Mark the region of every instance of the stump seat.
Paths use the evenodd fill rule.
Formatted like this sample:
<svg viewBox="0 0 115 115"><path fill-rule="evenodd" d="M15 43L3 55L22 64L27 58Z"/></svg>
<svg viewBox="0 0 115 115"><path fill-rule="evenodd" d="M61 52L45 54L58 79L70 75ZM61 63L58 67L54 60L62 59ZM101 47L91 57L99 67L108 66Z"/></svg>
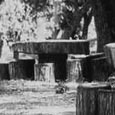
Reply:
<svg viewBox="0 0 115 115"><path fill-rule="evenodd" d="M106 90L108 89L104 90L106 89L101 89L100 91L99 89L98 100L98 106L99 114L97 115L115 115L115 89Z"/></svg>
<svg viewBox="0 0 115 115"><path fill-rule="evenodd" d="M34 80L34 66L35 60L33 59L22 59L18 60L12 61L9 63L9 71L10 79L27 79Z"/></svg>
<svg viewBox="0 0 115 115"><path fill-rule="evenodd" d="M10 79L9 70L9 63L0 62L0 80L9 80Z"/></svg>
<svg viewBox="0 0 115 115"><path fill-rule="evenodd" d="M110 89L110 86L106 83L101 82L99 83L84 83L78 86L77 92L76 103L76 115L98 115L99 112L98 107L98 90L101 89Z"/></svg>

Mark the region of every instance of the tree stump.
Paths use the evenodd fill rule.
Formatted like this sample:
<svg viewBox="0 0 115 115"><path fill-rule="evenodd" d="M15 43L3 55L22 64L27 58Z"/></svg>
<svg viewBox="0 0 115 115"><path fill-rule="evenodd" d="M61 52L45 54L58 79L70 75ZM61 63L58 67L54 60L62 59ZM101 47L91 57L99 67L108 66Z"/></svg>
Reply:
<svg viewBox="0 0 115 115"><path fill-rule="evenodd" d="M19 70L19 66L17 61L12 61L14 62L10 62L9 65L9 69L10 79L16 79L22 76L22 72L20 71Z"/></svg>
<svg viewBox="0 0 115 115"><path fill-rule="evenodd" d="M67 81L69 82L73 82L82 81L84 79L83 76L83 67L84 63L83 65L85 57L79 56L76 57L74 57L74 60L71 56L67 61Z"/></svg>
<svg viewBox="0 0 115 115"><path fill-rule="evenodd" d="M115 115L115 90L99 90L98 103L99 111L99 115Z"/></svg>
<svg viewBox="0 0 115 115"><path fill-rule="evenodd" d="M11 78L9 76L8 63L0 63L0 80L9 80Z"/></svg>
<svg viewBox="0 0 115 115"><path fill-rule="evenodd" d="M102 53L95 53L97 54L87 56L85 60L84 66L82 67L84 67L83 70L83 74L84 78L85 78L89 81L103 81L107 80L107 79L111 73L112 72L112 68L110 67L104 54Z"/></svg>
<svg viewBox="0 0 115 115"><path fill-rule="evenodd" d="M55 82L55 78L54 71L55 67L54 69L54 64L52 63L38 63L40 64L35 64L34 67L34 76L35 78L33 79L40 81L51 82Z"/></svg>
<svg viewBox="0 0 115 115"><path fill-rule="evenodd" d="M101 89L110 88L110 86L104 83L83 83L82 85L78 86L78 90L76 100L76 115L98 115L98 89Z"/></svg>
<svg viewBox="0 0 115 115"><path fill-rule="evenodd" d="M34 65L35 61L34 60L30 60L26 59L28 60L21 60L13 61L9 63L9 69L10 79L29 79L33 80L34 78Z"/></svg>
<svg viewBox="0 0 115 115"><path fill-rule="evenodd" d="M109 63L108 65L106 57L102 57L98 58L91 60L91 64L92 74L92 80L101 81L106 81L111 73L112 73L113 69L112 69L110 65L109 67Z"/></svg>

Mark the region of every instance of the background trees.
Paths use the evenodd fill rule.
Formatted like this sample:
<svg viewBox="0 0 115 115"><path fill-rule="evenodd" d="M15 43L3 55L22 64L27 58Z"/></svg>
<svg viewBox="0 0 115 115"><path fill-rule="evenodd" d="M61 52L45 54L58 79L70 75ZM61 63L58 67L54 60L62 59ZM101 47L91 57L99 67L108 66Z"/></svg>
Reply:
<svg viewBox="0 0 115 115"><path fill-rule="evenodd" d="M29 4L27 1L19 0L4 0L4 1L0 6L0 29L1 35L9 41L23 41L32 40L37 41L42 39L46 39L52 36L53 26L53 22L51 19L52 12L52 8L51 6L47 6L47 8L41 1L36 9L36 3L29 1Z"/></svg>
<svg viewBox="0 0 115 115"><path fill-rule="evenodd" d="M8 39L11 40L16 41L28 39L28 40L33 39L37 40L38 38L45 39L70 39L70 37L73 39L87 39L87 34L88 26L90 22L92 14L91 12L92 12L91 8L87 2L84 6L85 1L83 0L4 0L0 7L1 9L0 13L1 33L2 33L7 36ZM81 21L86 23L83 23L81 26Z"/></svg>
<svg viewBox="0 0 115 115"><path fill-rule="evenodd" d="M113 0L108 0L110 1L104 0L3 0L5 1L1 2L0 9L0 31L1 35L5 37L9 40L15 41L24 40L34 40L36 41L42 39L87 39L87 37L88 27L91 21L92 17L93 16L94 16L96 29L98 45L98 52L104 51L103 50L103 45L110 42L114 42L115 32L115 12L114 14L115 8L115 1Z"/></svg>

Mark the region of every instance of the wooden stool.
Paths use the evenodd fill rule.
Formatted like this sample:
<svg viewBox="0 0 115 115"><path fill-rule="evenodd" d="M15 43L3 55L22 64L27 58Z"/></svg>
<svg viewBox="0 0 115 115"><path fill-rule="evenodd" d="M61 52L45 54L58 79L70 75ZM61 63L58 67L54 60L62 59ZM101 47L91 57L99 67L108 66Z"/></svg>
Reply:
<svg viewBox="0 0 115 115"><path fill-rule="evenodd" d="M108 90L103 89L99 90L98 100L99 114L100 115L115 115L115 89L109 90Z"/></svg>
<svg viewBox="0 0 115 115"><path fill-rule="evenodd" d="M54 64L52 63L38 63L40 64L35 64L34 67L34 74L35 78L33 79L40 81L51 82L55 82L54 68Z"/></svg>
<svg viewBox="0 0 115 115"><path fill-rule="evenodd" d="M9 63L9 69L10 79L27 79L34 80L34 65L35 61L32 59L26 59L28 60L24 59L24 61L22 58L21 60L13 61Z"/></svg>

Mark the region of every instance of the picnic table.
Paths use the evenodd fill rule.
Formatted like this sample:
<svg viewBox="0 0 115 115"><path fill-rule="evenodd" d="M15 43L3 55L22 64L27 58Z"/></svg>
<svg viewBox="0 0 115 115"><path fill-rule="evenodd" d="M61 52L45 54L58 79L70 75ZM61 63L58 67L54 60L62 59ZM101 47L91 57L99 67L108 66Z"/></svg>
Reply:
<svg viewBox="0 0 115 115"><path fill-rule="evenodd" d="M62 80L65 80L66 78L67 73L66 64L68 56L68 54L81 54L88 55L90 53L89 46L90 41L88 40L44 40L46 41L30 42L17 42L12 45L13 53L14 51L14 58L18 60L19 56L19 53L32 54L38 55L38 57L36 65L38 65L41 63L49 63L53 62L55 65L55 76L58 80L58 78L62 78ZM37 76L37 75L38 74L34 75ZM34 66L36 67L38 66ZM36 72L36 69L35 70Z"/></svg>

